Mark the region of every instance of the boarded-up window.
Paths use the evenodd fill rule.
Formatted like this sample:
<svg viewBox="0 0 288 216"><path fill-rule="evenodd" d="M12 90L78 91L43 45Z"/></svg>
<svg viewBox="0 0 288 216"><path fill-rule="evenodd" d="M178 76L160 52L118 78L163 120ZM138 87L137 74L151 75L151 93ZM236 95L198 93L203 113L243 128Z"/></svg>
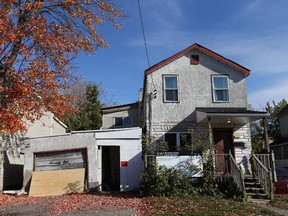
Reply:
<svg viewBox="0 0 288 216"><path fill-rule="evenodd" d="M199 63L199 55L191 55L191 64L194 65L198 65Z"/></svg>
<svg viewBox="0 0 288 216"><path fill-rule="evenodd" d="M82 150L64 151L58 152L38 153L35 154L35 171L42 171L57 170L72 169L85 168L86 166L86 150L84 149L80 149Z"/></svg>

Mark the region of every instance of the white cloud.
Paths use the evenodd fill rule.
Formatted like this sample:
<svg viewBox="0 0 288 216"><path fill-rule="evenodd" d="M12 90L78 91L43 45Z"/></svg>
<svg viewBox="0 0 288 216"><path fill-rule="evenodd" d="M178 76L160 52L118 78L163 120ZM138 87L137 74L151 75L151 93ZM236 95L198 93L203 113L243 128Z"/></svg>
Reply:
<svg viewBox="0 0 288 216"><path fill-rule="evenodd" d="M148 49L151 51L154 49L161 49L162 56L157 60L157 56L154 57L156 62L161 60L164 56L168 56L181 50L193 43L199 43L216 52L250 69L252 73L258 76L263 76L272 74L288 72L288 44L287 42L288 34L284 34L273 37L248 37L250 38L240 37L232 33L225 33L213 34L213 36L205 32L175 31L157 31L146 35ZM135 46L143 46L143 38L131 42L130 45ZM154 56L153 52L149 53Z"/></svg>
<svg viewBox="0 0 288 216"><path fill-rule="evenodd" d="M267 102L271 102L274 100L276 103L280 101L285 98L286 99L288 99L288 87L287 82L288 84L288 78L285 79L276 83L274 83L269 86L263 86L263 88L252 92L248 94L248 103L252 105L252 107L262 110L265 106Z"/></svg>
<svg viewBox="0 0 288 216"><path fill-rule="evenodd" d="M259 37L247 39L234 39L235 37L227 35L222 35L222 39L216 40L219 42L216 46L221 52L225 56L229 58L229 56L235 57L234 61L240 60L239 63L249 68L255 74L259 76L288 72L288 66L287 62L288 54L288 45L287 40L288 36L287 34L284 34L273 37Z"/></svg>

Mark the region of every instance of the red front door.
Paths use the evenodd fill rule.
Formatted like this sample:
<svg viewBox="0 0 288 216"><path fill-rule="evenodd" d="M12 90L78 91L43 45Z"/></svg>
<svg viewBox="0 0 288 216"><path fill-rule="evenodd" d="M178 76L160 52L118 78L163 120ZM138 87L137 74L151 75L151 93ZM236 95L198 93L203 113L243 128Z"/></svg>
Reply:
<svg viewBox="0 0 288 216"><path fill-rule="evenodd" d="M228 128L230 129L215 129L214 128L213 133L215 148L215 158L216 172L220 174L224 174L230 171L230 169L229 156L228 155L230 150L232 154L234 157L234 152L233 133L233 129Z"/></svg>

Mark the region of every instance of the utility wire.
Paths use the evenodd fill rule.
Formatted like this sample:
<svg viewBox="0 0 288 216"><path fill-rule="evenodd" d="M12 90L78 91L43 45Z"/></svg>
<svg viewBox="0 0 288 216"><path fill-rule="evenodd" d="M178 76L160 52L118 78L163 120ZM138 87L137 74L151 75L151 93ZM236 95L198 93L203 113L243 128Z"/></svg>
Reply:
<svg viewBox="0 0 288 216"><path fill-rule="evenodd" d="M149 69L151 67L149 57L147 45L145 33L143 20L141 7L140 0L138 0L139 13L141 22L142 34L143 34L144 44L146 55L148 65ZM157 95L156 88L153 78L153 74L151 74L151 78L154 89L152 93L153 98L155 99Z"/></svg>
<svg viewBox="0 0 288 216"><path fill-rule="evenodd" d="M142 12L140 2L140 0L138 0L138 4L140 17L141 23L142 32L143 36L145 49L146 55L148 65L149 69L151 67L149 58L147 44L145 34L144 25L142 16Z"/></svg>

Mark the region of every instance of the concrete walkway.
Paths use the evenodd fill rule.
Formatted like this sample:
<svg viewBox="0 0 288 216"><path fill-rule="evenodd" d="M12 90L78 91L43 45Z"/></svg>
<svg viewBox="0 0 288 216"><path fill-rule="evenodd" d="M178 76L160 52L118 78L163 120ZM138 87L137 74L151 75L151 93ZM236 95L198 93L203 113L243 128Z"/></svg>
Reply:
<svg viewBox="0 0 288 216"><path fill-rule="evenodd" d="M274 212L274 213L278 214L282 216L288 216L288 210L281 209L273 206L267 205L261 205L262 208L263 206L263 208Z"/></svg>

